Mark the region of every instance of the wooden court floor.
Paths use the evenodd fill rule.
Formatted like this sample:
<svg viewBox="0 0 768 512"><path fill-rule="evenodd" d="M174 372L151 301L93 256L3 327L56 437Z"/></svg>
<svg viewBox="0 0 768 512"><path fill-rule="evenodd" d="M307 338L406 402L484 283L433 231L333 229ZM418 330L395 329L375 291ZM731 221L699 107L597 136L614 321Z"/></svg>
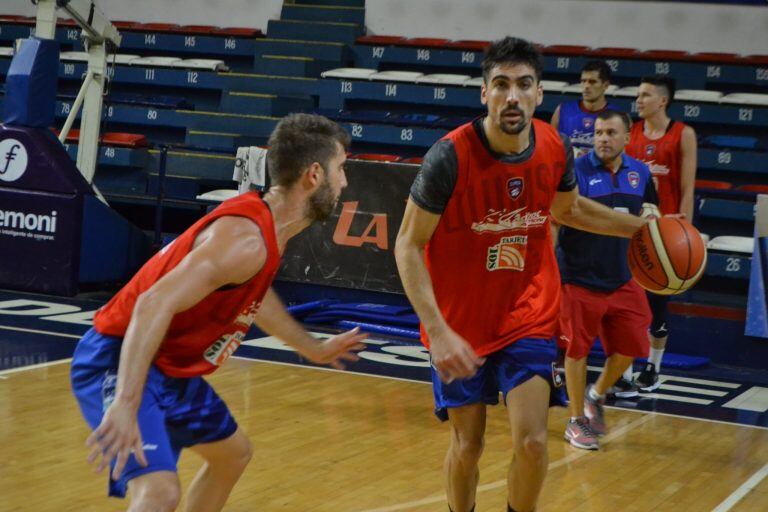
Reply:
<svg viewBox="0 0 768 512"><path fill-rule="evenodd" d="M442 493L441 466L447 442L447 429L431 415L431 386L420 383L235 359L209 378L255 445L255 456L224 510L234 511L335 511L366 512L405 511L422 512L447 510ZM768 511L768 479L754 478L768 469L768 430L614 409L607 411L612 430L599 452L587 452L570 447L561 439L567 411L557 408L550 411L549 434L550 470L540 502L539 511ZM89 432L70 393L67 362L39 368L0 373L0 511L101 511L124 510L128 502L105 498L106 476L93 474L85 460L87 452L83 444ZM482 462L477 512L505 510L505 473L511 448L503 409L496 407L489 411L486 449ZM184 453L180 462L180 476L185 490L200 462L193 453Z"/></svg>

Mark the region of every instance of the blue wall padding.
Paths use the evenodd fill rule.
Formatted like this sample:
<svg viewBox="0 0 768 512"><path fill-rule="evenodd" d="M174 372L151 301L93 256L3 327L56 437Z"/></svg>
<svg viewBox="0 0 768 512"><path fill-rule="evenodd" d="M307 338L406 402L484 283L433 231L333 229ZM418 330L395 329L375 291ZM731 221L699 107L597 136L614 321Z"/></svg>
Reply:
<svg viewBox="0 0 768 512"><path fill-rule="evenodd" d="M745 335L768 339L768 237L758 237L757 228L755 228L755 242L751 264L750 284L748 294L747 317L745 325Z"/></svg>
<svg viewBox="0 0 768 512"><path fill-rule="evenodd" d="M58 41L33 38L21 40L21 45L12 61L6 78L3 122L7 125L46 128L54 125L59 59L59 45Z"/></svg>

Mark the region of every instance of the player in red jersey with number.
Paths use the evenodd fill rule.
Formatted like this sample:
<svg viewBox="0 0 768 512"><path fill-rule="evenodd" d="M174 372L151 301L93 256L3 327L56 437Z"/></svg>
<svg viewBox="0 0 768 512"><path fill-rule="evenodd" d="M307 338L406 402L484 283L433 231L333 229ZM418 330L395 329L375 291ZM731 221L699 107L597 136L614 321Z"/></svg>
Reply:
<svg viewBox="0 0 768 512"><path fill-rule="evenodd" d="M422 340L430 350L436 415L450 424L450 443L444 467L449 507L453 512L473 511L478 477L478 463L484 443L486 404L497 404L499 391L503 394L510 422L514 451L509 471L508 510L528 512L534 509L547 471L547 414L550 401L562 403L561 392L552 393L552 364L556 356L553 338L559 314L560 280L550 232L550 217L579 229L629 238L646 221L614 210L579 196L573 172L573 153L567 138L546 123L532 118L543 98L541 54L530 42L509 37L490 45L483 62L482 102L487 105L487 115L454 130L431 147L414 182L397 241L395 253L404 288L422 322Z"/></svg>
<svg viewBox="0 0 768 512"><path fill-rule="evenodd" d="M201 219L151 259L117 295L95 315L94 326L77 345L72 364L72 386L83 413L93 432L86 442L92 449L88 462L98 462L97 471L111 464L110 495L123 497L129 491L132 511L175 511L180 499L180 486L175 466L182 448L190 448L206 461L191 485L186 499L186 511L220 510L251 457L251 444L221 399L201 376L215 371L241 343L252 323L287 343L312 362L342 367L341 360L356 360L364 336L353 330L319 343L292 319L271 287L287 241L317 220L329 217L346 182L343 164L350 137L340 126L320 116L300 114L284 117L270 137L268 159L273 186L262 199L253 191L227 201Z"/></svg>
<svg viewBox="0 0 768 512"><path fill-rule="evenodd" d="M630 144L625 148L628 155L644 162L649 167L658 191L659 208L662 215L680 215L692 222L697 158L697 145L696 134L693 128L669 117L668 108L674 98L675 80L665 76L655 75L642 78L637 97L637 109L640 120L633 125L630 135ZM647 363L635 382L642 392L654 391L661 384L658 377L662 359L668 338L668 316L667 309L669 296L649 294L648 299L653 315L650 333L651 339L651 349Z"/></svg>

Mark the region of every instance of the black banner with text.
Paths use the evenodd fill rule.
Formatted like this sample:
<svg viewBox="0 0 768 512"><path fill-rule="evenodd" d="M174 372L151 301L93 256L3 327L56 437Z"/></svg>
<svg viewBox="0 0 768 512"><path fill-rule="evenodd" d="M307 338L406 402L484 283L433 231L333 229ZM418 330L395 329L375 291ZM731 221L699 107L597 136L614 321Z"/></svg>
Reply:
<svg viewBox="0 0 768 512"><path fill-rule="evenodd" d="M347 188L343 191L335 212L326 222L315 224L289 242L278 278L287 281L325 285L384 292L403 292L394 257L394 244L402 219L411 184L418 170L416 165L349 160L346 165Z"/></svg>

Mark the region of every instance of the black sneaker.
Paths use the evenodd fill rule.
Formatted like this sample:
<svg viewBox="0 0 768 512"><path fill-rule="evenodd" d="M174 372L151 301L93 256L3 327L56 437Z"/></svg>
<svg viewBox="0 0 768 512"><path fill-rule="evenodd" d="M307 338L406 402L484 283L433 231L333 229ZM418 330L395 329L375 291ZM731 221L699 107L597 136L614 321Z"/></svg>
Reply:
<svg viewBox="0 0 768 512"><path fill-rule="evenodd" d="M647 362L644 368L635 381L635 383L639 388L641 392L651 392L655 390L660 386L659 375L655 368L654 364L650 362Z"/></svg>
<svg viewBox="0 0 768 512"><path fill-rule="evenodd" d="M608 396L618 398L633 398L639 396L639 387L633 382L621 377L608 391Z"/></svg>

